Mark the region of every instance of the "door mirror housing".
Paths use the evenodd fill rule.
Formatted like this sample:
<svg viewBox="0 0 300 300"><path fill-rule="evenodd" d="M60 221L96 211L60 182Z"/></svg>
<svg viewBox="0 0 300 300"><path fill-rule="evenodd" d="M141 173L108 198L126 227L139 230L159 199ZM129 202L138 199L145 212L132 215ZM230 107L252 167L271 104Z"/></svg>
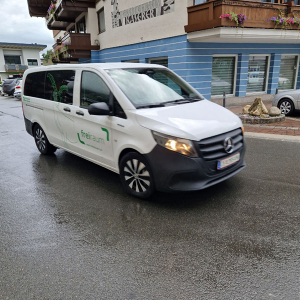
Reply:
<svg viewBox="0 0 300 300"><path fill-rule="evenodd" d="M94 103L89 105L88 111L90 115L110 115L110 109L106 102L100 102L98 103Z"/></svg>

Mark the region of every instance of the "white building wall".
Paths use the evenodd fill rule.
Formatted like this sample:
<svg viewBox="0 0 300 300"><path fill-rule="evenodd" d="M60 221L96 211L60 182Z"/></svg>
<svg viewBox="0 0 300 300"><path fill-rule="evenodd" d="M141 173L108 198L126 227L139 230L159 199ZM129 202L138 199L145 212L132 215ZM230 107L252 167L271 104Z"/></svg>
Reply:
<svg viewBox="0 0 300 300"><path fill-rule="evenodd" d="M185 34L184 27L187 23L188 14L187 13L187 7L193 4L193 0L175 0L174 5L171 5L171 9L164 14L154 17L150 17L153 16L151 12L146 15L143 20L127 25L123 24L122 26L113 28L112 19L112 12L115 14L117 7L120 14L129 9L133 9L138 6L140 10L145 8L139 5L148 5L152 1L146 0L113 0L111 1L101 1L97 3L96 8L97 13L104 6L105 22L106 31L98 35L101 49L139 43L154 40L177 36ZM157 0L161 2L161 7L165 3L172 3L173 0ZM112 1L116 1L114 6L112 5ZM96 25L98 26L98 19Z"/></svg>
<svg viewBox="0 0 300 300"><path fill-rule="evenodd" d="M96 9L90 8L88 8L88 15L87 13L86 19L87 33L90 33L91 35L91 43L92 45L96 45L95 40L98 39L99 30L98 27L98 21Z"/></svg>

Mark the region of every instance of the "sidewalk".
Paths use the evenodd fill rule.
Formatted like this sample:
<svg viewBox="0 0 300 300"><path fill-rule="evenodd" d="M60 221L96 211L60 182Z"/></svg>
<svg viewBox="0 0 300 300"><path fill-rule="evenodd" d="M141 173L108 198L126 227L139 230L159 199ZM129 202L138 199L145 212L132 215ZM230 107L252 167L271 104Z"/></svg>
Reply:
<svg viewBox="0 0 300 300"><path fill-rule="evenodd" d="M259 133L268 134L285 135L292 136L300 136L300 113L298 112L293 115L294 116L288 117L286 117L286 120L282 122L269 124L244 124L245 132ZM234 113L237 114L237 113L241 113L243 108L246 105L239 105L241 106L237 106L225 107ZM272 102L270 101L265 101L264 103L268 110L272 105Z"/></svg>

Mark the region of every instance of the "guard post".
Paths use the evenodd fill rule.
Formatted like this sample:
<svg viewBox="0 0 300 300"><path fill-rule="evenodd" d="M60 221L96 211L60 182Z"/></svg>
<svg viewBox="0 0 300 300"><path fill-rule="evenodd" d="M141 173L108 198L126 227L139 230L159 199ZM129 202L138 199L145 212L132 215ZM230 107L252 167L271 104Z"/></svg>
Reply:
<svg viewBox="0 0 300 300"><path fill-rule="evenodd" d="M226 94L227 93L223 92L223 107L227 106L226 105Z"/></svg>

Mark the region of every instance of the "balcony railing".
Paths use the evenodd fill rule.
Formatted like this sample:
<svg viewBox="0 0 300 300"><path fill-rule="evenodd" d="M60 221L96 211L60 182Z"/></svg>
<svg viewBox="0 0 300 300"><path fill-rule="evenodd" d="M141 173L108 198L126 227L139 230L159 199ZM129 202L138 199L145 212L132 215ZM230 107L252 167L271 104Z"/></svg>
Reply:
<svg viewBox="0 0 300 300"><path fill-rule="evenodd" d="M65 62L76 61L81 58L91 58L91 50L100 50L100 45L91 45L91 39L90 34L70 33L66 35L61 39L58 39L56 45L53 45L54 53L53 61L58 62Z"/></svg>
<svg viewBox="0 0 300 300"><path fill-rule="evenodd" d="M219 27L237 27L236 23L225 18L220 18L221 15L231 12L244 15L248 18L243 25L244 28L258 28L273 29L275 28L282 29L282 25L275 26L274 22L268 20L273 17L277 17L281 12L287 17L300 17L300 6L295 6L293 2L289 2L284 4L280 4L242 0L214 0L205 3L192 6L188 8L188 24L185 28L186 33ZM299 29L299 24L291 24L283 29Z"/></svg>
<svg viewBox="0 0 300 300"><path fill-rule="evenodd" d="M88 8L95 8L96 0L79 0L75 1L67 0L58 0L55 5L54 11L46 16L46 22L48 29L53 30L65 30L70 24L75 22L76 18L82 13L88 11Z"/></svg>
<svg viewBox="0 0 300 300"><path fill-rule="evenodd" d="M5 64L5 68L6 72L23 72L27 70L28 68L28 66L27 65L15 64Z"/></svg>

